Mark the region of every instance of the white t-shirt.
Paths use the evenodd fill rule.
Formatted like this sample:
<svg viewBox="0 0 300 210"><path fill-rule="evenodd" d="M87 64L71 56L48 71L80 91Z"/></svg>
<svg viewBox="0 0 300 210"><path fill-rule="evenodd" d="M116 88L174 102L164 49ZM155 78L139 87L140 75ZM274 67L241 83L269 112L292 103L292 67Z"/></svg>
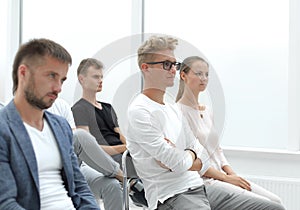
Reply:
<svg viewBox="0 0 300 210"><path fill-rule="evenodd" d="M215 129L213 124L212 115L210 111L207 107L203 110L198 110L186 105L179 103L177 103L184 116L185 116L194 134L200 142L206 149L209 156L210 165L216 169L222 172L222 167L229 164L220 146L219 137ZM205 181L208 178L204 178Z"/></svg>
<svg viewBox="0 0 300 210"><path fill-rule="evenodd" d="M44 126L42 132L24 122L25 127L30 137L34 150L37 163L39 178L40 195L41 203L41 209L46 210L55 210L59 209L70 210L75 210L73 203L71 199L67 194L62 178L61 174L62 166L62 162L59 150L54 136L52 131L49 126L46 120L44 120Z"/></svg>
<svg viewBox="0 0 300 210"><path fill-rule="evenodd" d="M146 197L149 205L149 209L155 209L158 201L162 202L168 198L188 190L188 188L195 187L203 185L203 181L198 172L188 170L192 165L193 161L191 155L183 149L190 148L197 152L199 157L204 149L193 134L177 106L168 105L162 105L153 101L143 94L139 94L130 105L128 111L128 118L129 122L127 140L127 146L133 159L136 170L144 185ZM164 138L169 139L176 147L171 146ZM204 164L201 170L205 170L209 167ZM164 168L157 162L159 161L168 168Z"/></svg>
<svg viewBox="0 0 300 210"><path fill-rule="evenodd" d="M71 110L71 106L64 100L60 98L57 98L50 108L49 108L46 110L54 114L64 117L68 122L71 128L74 129L76 128L74 119L73 114Z"/></svg>

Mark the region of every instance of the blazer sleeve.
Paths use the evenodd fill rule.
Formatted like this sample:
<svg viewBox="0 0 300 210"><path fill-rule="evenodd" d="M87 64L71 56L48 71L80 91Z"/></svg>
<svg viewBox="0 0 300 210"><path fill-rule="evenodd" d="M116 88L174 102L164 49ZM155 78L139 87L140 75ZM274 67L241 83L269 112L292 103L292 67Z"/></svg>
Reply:
<svg viewBox="0 0 300 210"><path fill-rule="evenodd" d="M71 197L74 205L76 209L81 210L98 210L100 209L97 203L96 202L95 198L91 192L89 187L84 177L80 171L80 170L77 157L74 152L72 145L73 140L72 139L73 137L72 132L69 126L66 121L64 122L60 122L61 124L62 131L65 132L65 136L67 137L68 143L68 154L70 157L72 170L70 171L66 168L64 173L68 173L68 175L64 174L63 175L64 178L67 185L70 185L66 187L69 188L69 194ZM73 179L73 182L69 181ZM73 177L69 176L73 175ZM68 178L65 177L70 177Z"/></svg>
<svg viewBox="0 0 300 210"><path fill-rule="evenodd" d="M9 147L6 139L11 137L7 136L8 130L3 126L1 126L0 135L0 209L2 210L6 210L10 209L19 210L23 209L17 201L16 199L17 197L17 187L15 179L12 171L10 166L9 155L10 157L9 151Z"/></svg>

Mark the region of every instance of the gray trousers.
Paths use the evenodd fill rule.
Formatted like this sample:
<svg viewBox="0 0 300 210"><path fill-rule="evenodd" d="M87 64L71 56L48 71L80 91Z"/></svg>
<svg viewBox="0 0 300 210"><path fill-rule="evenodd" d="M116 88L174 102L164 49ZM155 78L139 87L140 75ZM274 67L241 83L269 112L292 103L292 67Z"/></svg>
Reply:
<svg viewBox="0 0 300 210"><path fill-rule="evenodd" d="M82 173L86 179L87 182L96 198L101 198L103 201L104 206L105 210L122 210L122 190L120 182L117 179L104 176L102 174L83 163L80 168Z"/></svg>
<svg viewBox="0 0 300 210"><path fill-rule="evenodd" d="M269 200L251 196L248 196L244 194L233 192L225 188L219 186L211 185L206 185L207 198L208 198L212 210L284 210L284 207L278 203L270 201Z"/></svg>
<svg viewBox="0 0 300 210"><path fill-rule="evenodd" d="M120 184L118 180L114 178L120 169L120 165L115 161L101 148L94 137L88 132L79 128L74 131L73 142L74 150L80 161L85 161L81 165L80 169L84 176L91 190L96 198L101 198L103 201L105 210L122 210L122 189Z"/></svg>
<svg viewBox="0 0 300 210"><path fill-rule="evenodd" d="M120 169L120 165L109 155L105 152L97 142L95 138L88 132L82 129L76 129L73 134L73 142L74 150L80 161L83 161L92 168L108 177L113 177L117 174Z"/></svg>
<svg viewBox="0 0 300 210"><path fill-rule="evenodd" d="M210 205L207 199L204 185L202 185L202 186L195 189L189 190L185 192L176 195L168 199L162 204L160 203L157 208L157 210L211 210Z"/></svg>

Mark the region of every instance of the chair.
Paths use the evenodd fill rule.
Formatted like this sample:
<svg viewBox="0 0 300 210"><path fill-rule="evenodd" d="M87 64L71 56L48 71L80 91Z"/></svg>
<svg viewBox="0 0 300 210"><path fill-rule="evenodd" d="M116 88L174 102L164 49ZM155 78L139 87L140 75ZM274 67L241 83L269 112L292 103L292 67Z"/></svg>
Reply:
<svg viewBox="0 0 300 210"><path fill-rule="evenodd" d="M129 194L130 184L129 182L131 178L139 178L133 164L131 155L130 154L128 150L127 150L123 153L122 157L122 161L123 177L123 210L129 210ZM146 209L146 206L142 206L143 209Z"/></svg>

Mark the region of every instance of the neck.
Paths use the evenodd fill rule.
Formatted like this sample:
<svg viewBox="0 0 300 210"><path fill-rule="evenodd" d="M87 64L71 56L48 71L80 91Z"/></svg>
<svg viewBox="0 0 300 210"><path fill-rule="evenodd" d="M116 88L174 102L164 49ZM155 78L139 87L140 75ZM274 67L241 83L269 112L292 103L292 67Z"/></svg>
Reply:
<svg viewBox="0 0 300 210"><path fill-rule="evenodd" d="M92 93L84 91L83 92L82 98L84 99L93 105L99 108L101 108L101 105L98 101L97 103L96 94L94 93Z"/></svg>
<svg viewBox="0 0 300 210"><path fill-rule="evenodd" d="M178 102L188 106L192 107L196 109L198 109L199 105L198 99L199 93L193 93L190 91L184 91L183 95L182 96Z"/></svg>
<svg viewBox="0 0 300 210"><path fill-rule="evenodd" d="M164 97L165 91L159 89L151 88L146 88L148 89L144 89L142 93L148 97L152 100L160 104L164 104Z"/></svg>
<svg viewBox="0 0 300 210"><path fill-rule="evenodd" d="M96 94L94 93L92 93L84 91L83 92L82 98L93 104L95 104L97 102L96 98Z"/></svg>
<svg viewBox="0 0 300 210"><path fill-rule="evenodd" d="M28 103L26 99L22 97L22 98L16 95L14 99L14 102L17 109L18 110L21 117L22 121L37 129L41 131L43 128L43 119L44 111L35 107L34 107Z"/></svg>

